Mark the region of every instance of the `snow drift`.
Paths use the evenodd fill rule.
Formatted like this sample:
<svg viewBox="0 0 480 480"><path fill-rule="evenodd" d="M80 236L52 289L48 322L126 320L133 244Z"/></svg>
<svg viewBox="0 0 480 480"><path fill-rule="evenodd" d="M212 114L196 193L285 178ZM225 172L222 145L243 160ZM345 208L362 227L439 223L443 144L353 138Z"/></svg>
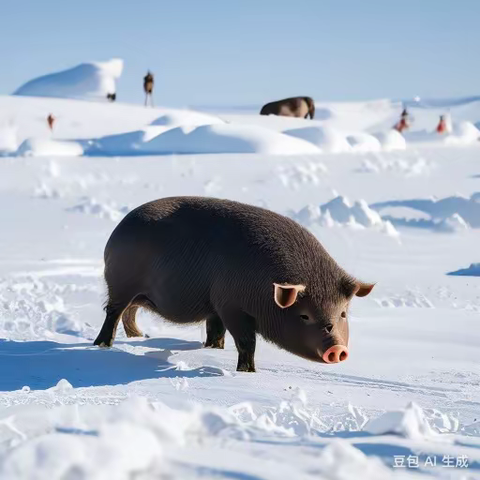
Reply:
<svg viewBox="0 0 480 480"><path fill-rule="evenodd" d="M387 151L398 150L406 150L406 142L404 137L397 131L392 129L385 132L379 132L374 134L374 136L379 142L383 149Z"/></svg>
<svg viewBox="0 0 480 480"><path fill-rule="evenodd" d="M13 125L6 126L0 126L0 155L5 154L11 153L16 151L18 146L17 143L17 128Z"/></svg>
<svg viewBox="0 0 480 480"><path fill-rule="evenodd" d="M16 153L17 156L33 156L37 157L42 156L79 156L83 155L83 147L77 142L54 140L46 138L32 138L24 141L19 147Z"/></svg>
<svg viewBox="0 0 480 480"><path fill-rule="evenodd" d="M219 123L218 124L197 126L185 125L174 128L159 126L150 126L139 131L105 137L92 141L92 146L86 154L120 155L202 154L237 153L256 153L277 155L315 154L321 152L318 148L307 141L287 136L269 129L255 126L227 124Z"/></svg>
<svg viewBox="0 0 480 480"><path fill-rule="evenodd" d="M84 63L70 69L54 73L36 78L26 83L15 91L14 95L45 97L51 97L68 98L86 100L106 100L107 94L111 94L116 93L116 80L121 76L123 68L123 60L119 59L113 59L106 62L100 62Z"/></svg>
<svg viewBox="0 0 480 480"><path fill-rule="evenodd" d="M191 110L180 110L176 111L172 111L163 115L152 122L150 125L155 126L169 126L171 127L185 125L194 125L198 126L203 125L217 124L224 123L219 117Z"/></svg>
<svg viewBox="0 0 480 480"><path fill-rule="evenodd" d="M348 152L352 150L351 146L345 137L338 131L331 128L319 126L311 126L286 130L285 129L284 133L291 136L305 140L317 146L322 149L323 152L334 153Z"/></svg>

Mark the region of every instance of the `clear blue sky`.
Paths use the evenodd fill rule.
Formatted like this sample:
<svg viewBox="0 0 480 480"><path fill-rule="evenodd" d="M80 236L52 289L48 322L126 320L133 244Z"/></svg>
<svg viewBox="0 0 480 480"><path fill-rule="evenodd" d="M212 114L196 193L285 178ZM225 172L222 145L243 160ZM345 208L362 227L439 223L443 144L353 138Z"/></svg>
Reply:
<svg viewBox="0 0 480 480"><path fill-rule="evenodd" d="M4 0L0 6L0 94L8 94L29 79L76 65L81 62L119 57L125 59L125 69L117 93L120 101L141 102L143 98L142 77L149 68L156 74L156 103L179 106L257 104L286 96L311 95L317 100L348 100L377 98L438 97L480 94L480 0L474 0L135 0Z"/></svg>

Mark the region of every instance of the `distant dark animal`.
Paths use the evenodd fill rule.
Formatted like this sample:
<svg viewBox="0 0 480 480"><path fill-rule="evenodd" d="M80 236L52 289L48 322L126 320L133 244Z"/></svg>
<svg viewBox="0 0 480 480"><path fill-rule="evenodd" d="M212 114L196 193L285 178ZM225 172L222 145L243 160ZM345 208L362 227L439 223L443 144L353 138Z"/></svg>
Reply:
<svg viewBox="0 0 480 480"><path fill-rule="evenodd" d="M55 122L56 119L55 118L52 114L49 114L47 118L47 123L48 125L50 130L53 131L53 126Z"/></svg>
<svg viewBox="0 0 480 480"><path fill-rule="evenodd" d="M116 93L108 93L107 95L107 99L112 102L114 102L116 99Z"/></svg>
<svg viewBox="0 0 480 480"><path fill-rule="evenodd" d="M153 75L149 70L144 78L144 81L143 85L145 93L145 106L147 106L147 102L149 98L150 100L151 105L153 108L153 95L154 81L154 77Z"/></svg>
<svg viewBox="0 0 480 480"><path fill-rule="evenodd" d="M313 120L315 113L315 105L313 99L310 97L293 97L268 103L261 108L260 115L273 115L293 117L306 118L310 117Z"/></svg>
<svg viewBox="0 0 480 480"><path fill-rule="evenodd" d="M223 348L226 329L233 336L238 352L237 371L255 372L254 357L257 333L290 352L315 362L336 363L347 359L349 339L347 313L352 296L368 296L374 285L361 283L346 273L333 259L311 233L292 220L268 210L227 200L198 197L170 197L147 203L130 212L114 230L105 248L105 278L108 289L105 322L94 344L111 347L119 321L121 317L127 336L142 336L134 320L138 307L144 307L177 324L190 324L206 320L207 337L204 347Z"/></svg>

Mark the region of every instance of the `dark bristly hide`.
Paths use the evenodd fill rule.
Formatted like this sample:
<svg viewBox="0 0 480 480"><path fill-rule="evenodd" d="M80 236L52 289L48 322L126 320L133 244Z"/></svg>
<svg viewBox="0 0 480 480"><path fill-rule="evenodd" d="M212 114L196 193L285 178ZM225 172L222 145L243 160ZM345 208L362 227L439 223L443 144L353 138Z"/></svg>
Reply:
<svg viewBox="0 0 480 480"><path fill-rule="evenodd" d="M293 220L265 209L227 200L198 197L171 197L147 203L130 212L113 231L105 250L105 275L108 291L105 322L95 344L111 347L118 322L122 318L127 336L142 335L135 322L135 313L140 306L146 308L179 325L207 321L207 340L205 346L223 349L226 329L233 336L238 352L238 371L255 371L254 358L256 333L292 353L313 361L332 363L346 359L348 343L347 311L349 302L354 295L365 296L374 286L358 282L339 267L314 236Z"/></svg>

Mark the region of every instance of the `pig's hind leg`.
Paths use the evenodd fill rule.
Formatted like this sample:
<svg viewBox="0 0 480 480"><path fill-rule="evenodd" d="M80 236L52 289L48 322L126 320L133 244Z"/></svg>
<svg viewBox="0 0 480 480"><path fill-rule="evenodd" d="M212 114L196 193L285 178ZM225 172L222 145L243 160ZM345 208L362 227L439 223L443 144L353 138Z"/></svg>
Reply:
<svg viewBox="0 0 480 480"><path fill-rule="evenodd" d="M136 315L139 305L132 304L126 308L122 315L122 320L124 329L126 334L128 338L135 337L143 337L143 333L141 331L138 327L136 321Z"/></svg>
<svg viewBox="0 0 480 480"><path fill-rule="evenodd" d="M206 327L207 337L204 346L206 348L224 349L225 335L226 329L220 317L216 314L215 314L207 318L206 323Z"/></svg>

